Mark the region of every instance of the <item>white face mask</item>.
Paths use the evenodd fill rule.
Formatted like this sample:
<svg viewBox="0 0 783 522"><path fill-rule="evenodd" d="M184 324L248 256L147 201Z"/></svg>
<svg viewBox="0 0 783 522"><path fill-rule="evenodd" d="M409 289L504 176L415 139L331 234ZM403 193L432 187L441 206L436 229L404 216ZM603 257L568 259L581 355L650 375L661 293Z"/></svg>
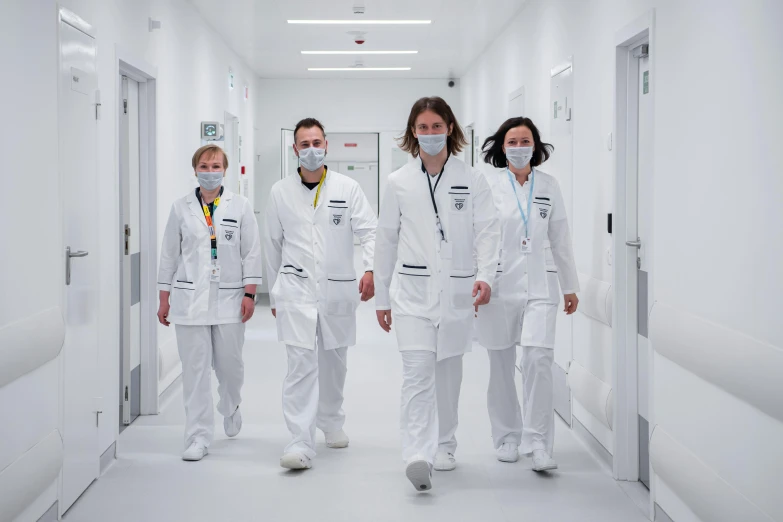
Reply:
<svg viewBox="0 0 783 522"><path fill-rule="evenodd" d="M325 149L312 147L299 150L299 161L301 166L307 170L313 172L322 168L324 164L326 152Z"/></svg>
<svg viewBox="0 0 783 522"><path fill-rule="evenodd" d="M436 156L441 152L446 145L447 141L447 134L434 134L430 135L418 135L418 142L421 150L431 156Z"/></svg>
<svg viewBox="0 0 783 522"><path fill-rule="evenodd" d="M214 190L218 188L222 183L224 172L220 171L218 172L197 172L197 176L199 185L205 190Z"/></svg>
<svg viewBox="0 0 783 522"><path fill-rule="evenodd" d="M521 169L528 165L533 155L534 147L506 147L506 157L509 163L516 169Z"/></svg>

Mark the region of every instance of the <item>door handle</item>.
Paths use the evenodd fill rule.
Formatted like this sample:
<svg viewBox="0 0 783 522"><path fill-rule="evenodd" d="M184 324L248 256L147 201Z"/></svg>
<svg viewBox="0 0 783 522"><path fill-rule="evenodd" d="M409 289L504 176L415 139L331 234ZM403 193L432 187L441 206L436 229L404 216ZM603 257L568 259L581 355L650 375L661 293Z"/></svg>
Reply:
<svg viewBox="0 0 783 522"><path fill-rule="evenodd" d="M66 285L70 285L71 279L71 258L80 258L88 256L89 253L86 251L80 251L72 252L70 247L66 247Z"/></svg>
<svg viewBox="0 0 783 522"><path fill-rule="evenodd" d="M638 237L636 241L626 241L626 245L630 247L633 247L638 249L641 248L641 241Z"/></svg>

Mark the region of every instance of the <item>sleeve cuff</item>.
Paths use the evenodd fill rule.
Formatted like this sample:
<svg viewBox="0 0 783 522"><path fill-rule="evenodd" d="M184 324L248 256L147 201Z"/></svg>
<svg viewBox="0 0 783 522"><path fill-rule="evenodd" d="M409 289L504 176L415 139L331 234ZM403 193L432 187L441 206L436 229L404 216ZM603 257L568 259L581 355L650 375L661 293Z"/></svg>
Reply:
<svg viewBox="0 0 783 522"><path fill-rule="evenodd" d="M158 291L162 291L171 292L172 286L173 285L169 283L169 284L157 282L157 287Z"/></svg>
<svg viewBox="0 0 783 522"><path fill-rule="evenodd" d="M262 277L260 276L245 276L247 277L243 277L243 285L261 285L262 283Z"/></svg>

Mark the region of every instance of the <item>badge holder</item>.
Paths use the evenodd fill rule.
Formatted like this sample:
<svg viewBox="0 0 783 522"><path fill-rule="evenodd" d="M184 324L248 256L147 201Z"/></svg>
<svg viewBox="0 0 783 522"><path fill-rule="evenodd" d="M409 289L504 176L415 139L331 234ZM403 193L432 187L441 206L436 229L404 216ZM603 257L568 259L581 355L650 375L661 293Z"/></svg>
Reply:
<svg viewBox="0 0 783 522"><path fill-rule="evenodd" d="M531 238L522 236L520 246L520 252L524 254L530 254L532 251L532 242Z"/></svg>
<svg viewBox="0 0 783 522"><path fill-rule="evenodd" d="M221 267L218 265L212 265L210 271L210 282L220 282Z"/></svg>

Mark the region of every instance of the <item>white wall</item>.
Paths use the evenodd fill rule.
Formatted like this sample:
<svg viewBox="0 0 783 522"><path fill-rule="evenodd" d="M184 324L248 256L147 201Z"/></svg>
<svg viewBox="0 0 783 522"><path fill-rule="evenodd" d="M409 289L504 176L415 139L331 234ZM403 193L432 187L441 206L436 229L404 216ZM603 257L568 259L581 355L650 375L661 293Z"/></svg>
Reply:
<svg viewBox="0 0 783 522"><path fill-rule="evenodd" d="M460 87L449 88L446 80L365 80L361 79L335 80L288 80L262 79L259 83L261 93L257 116L261 139L260 176L257 180L256 200L258 209L264 207L273 184L280 179L281 163L281 150L280 137L282 128L293 129L297 122L306 117L314 117L324 125L327 135L332 132L375 132L404 130L411 107L416 100L425 96L442 96L460 119ZM259 224L263 230L263 214L260 214ZM268 292L265 283L260 291ZM386 186L382 178L380 188ZM381 171L381 176L389 174Z"/></svg>
<svg viewBox="0 0 783 522"><path fill-rule="evenodd" d="M73 11L97 29L99 86L104 106L98 132L99 201L90 203L98 206L96 233L100 236L101 252L97 252L100 268L99 337L101 389L95 393L104 397L97 456L117 440L119 372L119 257L118 156L115 149L117 82L115 45L157 68L158 244L161 239L172 201L194 187L190 163L193 152L200 146L199 120L223 120L225 110L239 117L243 146L243 159L252 183L253 131L259 89L257 77L184 0L94 2L89 0L61 0L58 4ZM1 176L10 194L17 195L4 202L6 215L15 216L26 225L10 227L0 262L0 287L9 299L0 300L0 328L60 303L62 276L61 229L57 226L59 211L57 136L57 82L56 1L50 0L32 2L12 0L0 20L0 40L6 49L18 48L18 42L25 41L24 52L3 54L3 69L18 80L1 84L2 115L13 125L6 126L0 148L7 167ZM12 387L16 397L34 396L47 388L48 374L43 367L21 381L27 388ZM160 327L159 346L176 352L173 331ZM0 418L7 421L6 406L12 404L9 387L0 388ZM0 469L15 457L2 452L11 445L0 446ZM162 28L151 33L148 29L148 17L162 21ZM234 70L236 88L231 92L228 87L228 67ZM30 415L49 415L50 407L27 410ZM56 416L44 422L36 418L34 423L58 426ZM243 99L245 84L250 87L250 100ZM0 431L0 440L8 441L11 435ZM29 448L38 440L19 443ZM59 398L55 396L46 399L56 405ZM0 422L0 426L12 427L14 423Z"/></svg>
<svg viewBox="0 0 783 522"><path fill-rule="evenodd" d="M783 104L776 88L783 79L783 39L779 31L783 5L775 0L718 3L707 0L598 0L579 2L564 0L532 0L461 79L463 120L474 121L482 139L506 118L507 94L524 84L527 114L539 125L545 141L549 133L549 69L573 54L574 68L574 203L572 225L578 271L610 284L611 272L606 253L612 242L605 229L606 214L612 211L613 185L612 153L607 150L606 139L613 126L614 34L653 7L656 11L653 88L655 92L654 241L654 295L659 302L753 337L779 351L783 345L783 329L771 302L783 289L783 274L779 269L783 245L779 238L782 225L783 161L773 148L783 140ZM746 402L732 401L730 411L724 408L726 392L705 382L702 378L656 355L653 418L661 427L752 503L777 521L781 515L776 494L752 472L766 466L764 460L749 459L741 448L747 444L760 445L760 456L780 453L773 441L781 424ZM611 379L606 363L612 352L603 326L583 316L574 322L574 358L600 379ZM694 512L678 508L678 491L662 485L656 501L681 515L677 522L700 520ZM689 397L687 415L665 389L678 389L680 397ZM736 415L743 417L743 435L724 429ZM694 433L722 438L716 447L700 444ZM724 248L725 237L736 238L737 248ZM780 484L783 472L773 466ZM735 479L734 470L746 470ZM723 409L727 417L713 414Z"/></svg>

